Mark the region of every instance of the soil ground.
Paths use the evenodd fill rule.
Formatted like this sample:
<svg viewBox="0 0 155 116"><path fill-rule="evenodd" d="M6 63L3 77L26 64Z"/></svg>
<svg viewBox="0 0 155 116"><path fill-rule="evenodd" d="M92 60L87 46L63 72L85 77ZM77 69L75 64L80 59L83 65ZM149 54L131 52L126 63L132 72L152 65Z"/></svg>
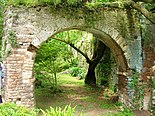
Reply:
<svg viewBox="0 0 155 116"><path fill-rule="evenodd" d="M59 107L64 108L65 106L70 104L73 107L77 106L76 107L76 109L75 116L79 116L80 113L82 113L82 116L120 116L118 115L112 115L119 112L120 108L119 103L113 103L109 100L112 100L108 97L113 96L113 95L111 91L107 89L101 88L93 88L93 89L87 86L84 86L83 81L84 80L79 80L75 78L65 77L65 80L61 80L62 84L61 82L59 88L56 92L51 90L51 89L42 88L36 89L36 104L38 108L42 108L43 110L48 109L51 107ZM134 110L135 116L150 116L150 115L148 111L135 111ZM129 115L125 115L123 116L127 116Z"/></svg>

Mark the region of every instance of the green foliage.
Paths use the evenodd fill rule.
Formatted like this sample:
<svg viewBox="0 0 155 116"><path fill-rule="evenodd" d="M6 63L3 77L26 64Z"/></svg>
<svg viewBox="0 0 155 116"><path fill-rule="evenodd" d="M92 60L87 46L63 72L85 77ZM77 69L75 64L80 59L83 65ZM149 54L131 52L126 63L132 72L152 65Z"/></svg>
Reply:
<svg viewBox="0 0 155 116"><path fill-rule="evenodd" d="M117 103L115 106L115 104L105 103L107 102L103 102L99 104L101 105L99 107L103 109L113 109L117 107Z"/></svg>
<svg viewBox="0 0 155 116"><path fill-rule="evenodd" d="M19 45L17 41L17 39L16 35L14 31L9 31L9 37L8 38L9 42L13 48L17 48Z"/></svg>
<svg viewBox="0 0 155 116"><path fill-rule="evenodd" d="M129 85L129 87L130 89L136 91L134 93L133 100L133 104L132 105L134 109L142 109L143 108L143 104L145 92L146 84L142 82L139 82L139 80L140 74L134 70L133 69L132 81Z"/></svg>
<svg viewBox="0 0 155 116"><path fill-rule="evenodd" d="M43 116L74 116L75 108L76 107L73 108L69 105L67 105L63 110L59 107L56 107L55 109L51 107L50 108L50 109L45 111L41 110L43 114Z"/></svg>
<svg viewBox="0 0 155 116"><path fill-rule="evenodd" d="M57 5L61 3L61 0L39 0L38 3L39 4L50 4Z"/></svg>
<svg viewBox="0 0 155 116"><path fill-rule="evenodd" d="M111 0L96 0L96 2L109 2L113 0Z"/></svg>
<svg viewBox="0 0 155 116"><path fill-rule="evenodd" d="M123 111L119 112L119 115L122 116L134 116L134 113L129 109L124 109Z"/></svg>
<svg viewBox="0 0 155 116"><path fill-rule="evenodd" d="M71 72L71 76L78 77L76 76L83 78L84 78L86 71L84 68L74 67L72 67L71 70L70 74Z"/></svg>
<svg viewBox="0 0 155 116"><path fill-rule="evenodd" d="M52 39L50 39L44 43L42 45L38 51L37 54L35 61L35 69L36 75L40 75L40 74L40 72L44 72L44 74L41 74L42 76L40 77L44 77L44 78L49 80L50 83L51 81L51 85L54 84L55 86L54 82L56 82L56 73L63 71L69 68L69 67L73 67L78 66L78 61L77 56L74 56L73 52L73 48L67 45L67 44L51 38ZM82 40L83 34L87 33L85 32L75 30L69 31L61 32L53 37L58 38L66 41L73 43L77 43ZM85 73L85 71L81 69L78 69L78 73L77 76L83 77ZM39 77L41 76L36 76L39 80L44 80L40 78ZM81 48L81 45L77 45L80 46Z"/></svg>
<svg viewBox="0 0 155 116"><path fill-rule="evenodd" d="M153 76L151 76L150 81L150 85L151 97L150 101L154 101L153 100L155 88L155 80ZM154 106L152 102L151 102L150 106L151 104L151 109L150 107L151 111L151 112L154 116L155 114L155 104Z"/></svg>
<svg viewBox="0 0 155 116"><path fill-rule="evenodd" d="M60 4L63 3L63 0L8 0L7 3L8 5L12 5L16 6L21 5L27 5L31 6L42 5L47 5L45 4L51 5L55 5L55 6ZM78 0L67 0L67 2L66 3L70 5L74 4L80 1Z"/></svg>
<svg viewBox="0 0 155 116"><path fill-rule="evenodd" d="M72 5L82 2L82 0L67 0L67 3L70 5Z"/></svg>
<svg viewBox="0 0 155 116"><path fill-rule="evenodd" d="M21 106L17 106L16 104L12 103L2 103L4 104L0 104L0 116L36 116L37 114L37 112L33 111Z"/></svg>
<svg viewBox="0 0 155 116"><path fill-rule="evenodd" d="M150 10L149 11L154 8L155 8L155 4L145 4L146 9Z"/></svg>
<svg viewBox="0 0 155 116"><path fill-rule="evenodd" d="M69 41L74 44L75 43L81 41L82 38L85 33L87 33L87 32L76 30L69 30L71 31L67 31L61 32L53 37L59 38L64 40Z"/></svg>
<svg viewBox="0 0 155 116"><path fill-rule="evenodd" d="M85 2L82 0L64 0L66 1L62 0L7 0L7 4L10 5L18 6L19 5L35 6L40 5L53 5L58 6L56 5L62 6L60 5L65 6L77 6L75 7L79 6L84 5ZM110 2L114 0L93 0L89 2L91 8L91 5L96 6L94 5L98 6L99 4L97 3ZM98 4L95 4L96 3Z"/></svg>
<svg viewBox="0 0 155 116"><path fill-rule="evenodd" d="M125 109L122 111L120 111L116 113L112 112L109 112L104 115L107 116L135 116L133 112L129 109Z"/></svg>
<svg viewBox="0 0 155 116"><path fill-rule="evenodd" d="M63 61L60 57L62 52L63 52L65 48L65 44L62 44L62 43L51 40L51 41L44 43L38 51L37 54L35 62L35 68L36 72L39 72L39 70L41 71L45 71L49 73L56 73L61 71L62 70L61 67L64 68L60 65L64 62L61 61Z"/></svg>
<svg viewBox="0 0 155 116"><path fill-rule="evenodd" d="M39 115L39 111L41 110L37 109L31 110L21 106L18 106L14 103L2 103L4 104L0 104L0 116L35 116ZM63 110L59 107L60 108L56 107L55 109L51 107L50 108L50 109L45 111L43 110L40 111L43 113L43 116L74 116L75 108L76 107L72 108L70 105L66 105L64 109Z"/></svg>
<svg viewBox="0 0 155 116"><path fill-rule="evenodd" d="M114 64L115 63L114 58L112 55L111 51L109 50L111 49L107 49L104 56L103 57L98 65L96 69L98 76L97 74L99 85L105 85L103 86L108 87L110 83L110 79L112 70L112 64Z"/></svg>

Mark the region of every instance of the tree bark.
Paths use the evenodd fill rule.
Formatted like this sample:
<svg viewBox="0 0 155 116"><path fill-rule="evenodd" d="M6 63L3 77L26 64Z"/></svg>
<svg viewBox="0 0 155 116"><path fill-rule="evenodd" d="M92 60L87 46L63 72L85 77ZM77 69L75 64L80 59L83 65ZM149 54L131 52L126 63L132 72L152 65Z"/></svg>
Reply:
<svg viewBox="0 0 155 116"><path fill-rule="evenodd" d="M90 63L88 63L89 65L87 73L85 79L85 84L91 86L96 86L96 80L95 69L97 65L103 56L106 49L106 45L102 42L101 41L96 39L96 41L94 47L94 51L92 59Z"/></svg>

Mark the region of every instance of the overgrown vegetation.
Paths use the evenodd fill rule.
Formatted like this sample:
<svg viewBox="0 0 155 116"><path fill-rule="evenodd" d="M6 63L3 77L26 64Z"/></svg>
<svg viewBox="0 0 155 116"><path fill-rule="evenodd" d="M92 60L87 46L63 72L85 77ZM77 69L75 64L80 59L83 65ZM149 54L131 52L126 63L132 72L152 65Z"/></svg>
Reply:
<svg viewBox="0 0 155 116"><path fill-rule="evenodd" d="M133 71L132 80L129 85L130 91L131 89L131 94L130 95L134 94L133 95L133 97L132 95L133 99L132 103L133 101L132 105L133 109L138 109L139 110L143 109L144 103L143 104L144 100L145 93L146 87L146 83L144 82L139 82L139 80L140 74L134 70Z"/></svg>
<svg viewBox="0 0 155 116"><path fill-rule="evenodd" d="M18 106L14 103L3 103L5 104L0 104L0 116L36 116L37 114L37 109L36 111L30 110L24 107L20 106Z"/></svg>
<svg viewBox="0 0 155 116"><path fill-rule="evenodd" d="M14 31L10 30L9 33L9 38L8 36L9 43L9 45L10 43L13 48L17 48L19 45L18 44L16 35Z"/></svg>
<svg viewBox="0 0 155 116"><path fill-rule="evenodd" d="M54 93L52 92L48 89L48 90L44 88L39 88L35 90L36 92L36 100L37 100L36 104L37 108L40 108L44 110L48 109L49 112L50 110L50 108L48 107L52 106L53 107L52 110L56 108L61 107L61 109L63 109L67 106L66 105L70 104L70 106L74 108L76 105L76 112L78 115L81 111L83 115L80 116L85 116L91 110L98 112L97 108L98 109L103 110L105 109L110 111L112 110L111 114L116 115L114 114L118 114L116 116L120 114L129 114L133 112L128 110L120 108L122 104L116 101L113 104L110 97L114 95L113 91L112 91L109 89L108 88L104 90L103 88L92 88L88 86L83 86L83 79L81 80L79 80L70 76L71 75L61 74L62 73L58 74L58 76L59 79L58 86L60 88L61 92ZM103 114L103 116L105 115L106 116L105 111ZM115 112L112 111L115 110ZM103 112L99 113L102 114L102 113Z"/></svg>
<svg viewBox="0 0 155 116"><path fill-rule="evenodd" d="M71 69L71 73L70 71L71 76L78 77L80 79L84 78L86 73L86 70L83 68L76 67L72 67Z"/></svg>
<svg viewBox="0 0 155 116"><path fill-rule="evenodd" d="M117 79L114 79L113 75L114 76L116 72L113 72L116 67L117 69L117 67L112 65L116 64L116 62L115 62L113 54L111 53L109 48L107 48L105 54L98 65L96 69L98 77L99 85L103 85L105 87L109 87L113 88L116 83L117 83Z"/></svg>
<svg viewBox="0 0 155 116"><path fill-rule="evenodd" d="M72 108L70 105L66 105L64 109L59 108L61 107L53 108L51 106L49 110L45 110L45 111L40 109L36 109L32 110L25 108L27 107L18 106L14 103L3 103L5 104L0 104L0 116L37 116L41 114L41 115L46 116L74 116L75 108L76 107Z"/></svg>
<svg viewBox="0 0 155 116"><path fill-rule="evenodd" d="M83 62L83 61L81 57L81 61L78 61L80 57L77 56L79 55L78 52L76 51L71 47L67 45L67 44L60 41L58 41L54 39L49 39L48 41L43 44L37 53L36 59L35 62L35 74L38 80L43 81L43 80L47 80L52 83L51 84L52 88L55 88L57 85L57 73L62 72L68 69L71 70L66 73L71 73L71 75L75 76L79 76L80 78L84 78L85 74L85 72L84 68L81 68L80 63L77 62ZM80 48L77 49L83 49L79 47L83 47L82 43L82 38L84 34L87 34L84 32L82 32L74 30L73 31L63 32L56 35L56 38L61 38L73 44L74 43ZM78 54L78 55L74 55L77 54Z"/></svg>
<svg viewBox="0 0 155 116"><path fill-rule="evenodd" d="M85 4L86 3L82 0L8 0L7 3L9 5L16 5L14 6L21 5L28 5L32 6L41 5L56 5L54 6L59 5L64 5L62 6L66 5L69 6L67 5L72 6L80 6ZM96 1L93 0L90 2L94 3L105 2L109 2L113 0L94 0Z"/></svg>
<svg viewBox="0 0 155 116"><path fill-rule="evenodd" d="M73 108L69 105L65 106L66 107L62 110L60 107L56 107L55 109L51 107L49 108L51 109L44 111L45 110L40 110L43 112L43 116L74 116L75 111L75 107Z"/></svg>
<svg viewBox="0 0 155 116"><path fill-rule="evenodd" d="M135 116L135 114L129 109L125 109L116 113L113 113L109 112L104 115L107 116Z"/></svg>
<svg viewBox="0 0 155 116"><path fill-rule="evenodd" d="M50 108L45 110L39 109L35 109L31 110L26 108L27 107L19 106L18 106L14 103L3 103L5 104L0 104L0 116L36 116L40 115L45 116L73 116L75 115L76 107L71 107L70 105L66 105L63 109L60 107L55 107L57 108L50 107ZM127 109L124 109L124 110L117 112L108 112L103 115L105 116L134 116L134 114L131 110ZM78 116L84 116L85 114L84 112L84 115L81 111ZM109 106L108 107L109 109Z"/></svg>

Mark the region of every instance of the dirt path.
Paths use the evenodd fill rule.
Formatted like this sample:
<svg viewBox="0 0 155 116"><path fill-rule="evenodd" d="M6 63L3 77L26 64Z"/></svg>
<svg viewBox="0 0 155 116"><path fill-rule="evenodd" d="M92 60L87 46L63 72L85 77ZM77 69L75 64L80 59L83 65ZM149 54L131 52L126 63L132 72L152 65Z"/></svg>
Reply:
<svg viewBox="0 0 155 116"><path fill-rule="evenodd" d="M114 115L111 114L116 113L119 111L119 105L117 104L112 103L109 101L109 97L111 94L112 93L108 90L105 90L101 88L95 88L93 89L80 84L78 85L73 82L69 82L71 83L64 84L61 86L60 87L60 91L55 93L51 93L51 90L44 89L44 88L37 93L36 100L37 101L36 104L38 108L47 109L49 109L50 106L55 107L59 107L64 108L65 106L70 104L73 107L77 106L76 107L76 109L75 116L79 116L79 115L82 111L82 116L112 116ZM150 116L149 112L147 111L135 111L135 116ZM120 115L115 115L115 116L119 116ZM129 115L125 115L123 116L128 116ZM107 115L107 113L109 114L111 115ZM121 115L122 116L124 115Z"/></svg>
<svg viewBox="0 0 155 116"><path fill-rule="evenodd" d="M89 88L84 86L64 85L66 86L61 86L61 92L55 93L54 95L44 90L44 93L49 93L48 95L44 94L42 94L38 97L36 97L36 101L40 101L38 102L37 103L37 107L44 109L48 109L50 106L55 107L62 107L62 108L69 104L73 107L77 106L76 107L76 111L75 116L77 116L81 113L78 112L82 112L83 116L103 116L105 113L110 112L117 112L118 108L118 107L113 104L104 103L106 102L106 100L103 96L101 92L95 89L90 90L92 89Z"/></svg>
<svg viewBox="0 0 155 116"><path fill-rule="evenodd" d="M117 108L111 104L109 105L110 104L105 104L105 107L102 103L106 102L106 101L101 95L103 94L97 90L93 89L92 90L88 90L88 88L83 86L78 87L77 85L77 87L71 86L66 86L64 87L66 91L71 91L77 94L69 94L68 93L67 98L68 96L69 100L73 100L69 102L77 106L77 110L76 111L75 116L78 116L80 111L81 112L83 112L81 113L85 116L103 116L105 113L110 112L114 112L118 110L118 108Z"/></svg>

